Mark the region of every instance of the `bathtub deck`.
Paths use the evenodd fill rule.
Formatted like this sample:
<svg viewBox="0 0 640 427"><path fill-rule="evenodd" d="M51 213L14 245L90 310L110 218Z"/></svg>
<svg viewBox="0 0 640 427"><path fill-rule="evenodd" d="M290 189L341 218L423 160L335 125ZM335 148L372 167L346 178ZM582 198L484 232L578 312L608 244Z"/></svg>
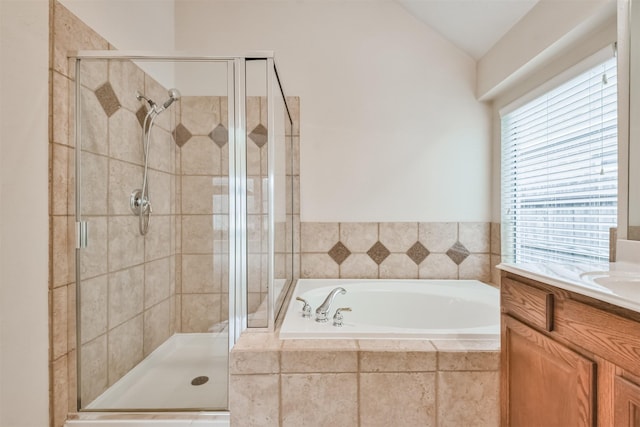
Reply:
<svg viewBox="0 0 640 427"><path fill-rule="evenodd" d="M223 410L227 408L228 375L228 340L226 331L222 333L176 334L164 343L123 377L87 406L91 410L98 410L191 409ZM192 379L203 376L208 377L208 381L201 385L191 385Z"/></svg>

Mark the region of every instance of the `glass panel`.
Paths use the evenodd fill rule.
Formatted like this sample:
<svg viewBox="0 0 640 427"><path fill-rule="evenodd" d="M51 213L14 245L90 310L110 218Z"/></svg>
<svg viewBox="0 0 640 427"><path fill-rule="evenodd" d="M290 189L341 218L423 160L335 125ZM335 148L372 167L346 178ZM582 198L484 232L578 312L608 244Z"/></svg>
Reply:
<svg viewBox="0 0 640 427"><path fill-rule="evenodd" d="M274 154L273 158L274 166L274 187L273 191L274 205L274 223L273 227L275 244L274 249L274 317L277 317L288 289L293 281L293 219L294 183L292 122L284 95L274 68L273 77L271 81L274 101Z"/></svg>
<svg viewBox="0 0 640 427"><path fill-rule="evenodd" d="M146 410L227 409L229 285L228 281L229 209L228 186L229 130L234 124L228 91L227 61L191 62L81 59L78 73L78 156L76 176L78 180L77 219L88 223L88 246L78 251L77 276L78 329L79 343L78 388L80 407L84 410Z"/></svg>
<svg viewBox="0 0 640 427"><path fill-rule="evenodd" d="M247 232L248 236L247 273L247 308L248 316L247 323L248 327L268 327L268 307L269 251L269 229L268 218L269 200L268 151L269 147L268 134L267 71L265 59L246 61L246 128L247 138L246 142L247 206Z"/></svg>

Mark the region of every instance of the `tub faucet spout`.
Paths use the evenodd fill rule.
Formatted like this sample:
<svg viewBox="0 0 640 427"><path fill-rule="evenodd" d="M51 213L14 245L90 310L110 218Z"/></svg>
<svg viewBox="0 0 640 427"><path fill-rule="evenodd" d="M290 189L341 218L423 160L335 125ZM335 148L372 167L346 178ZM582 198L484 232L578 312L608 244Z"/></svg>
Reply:
<svg viewBox="0 0 640 427"><path fill-rule="evenodd" d="M339 287L332 290L321 305L316 309L316 322L328 322L327 314L333 301L333 300L338 293L345 295L346 291L343 287Z"/></svg>

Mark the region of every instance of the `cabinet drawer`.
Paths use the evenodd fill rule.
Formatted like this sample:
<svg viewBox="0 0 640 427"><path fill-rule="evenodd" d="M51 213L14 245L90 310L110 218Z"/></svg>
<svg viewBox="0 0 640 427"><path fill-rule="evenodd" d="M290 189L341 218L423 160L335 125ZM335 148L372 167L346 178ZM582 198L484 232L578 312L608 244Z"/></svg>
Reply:
<svg viewBox="0 0 640 427"><path fill-rule="evenodd" d="M554 295L550 292L545 291L508 278L503 278L501 286L501 299L502 311L511 315L524 321L532 326L548 331L553 331L553 325Z"/></svg>

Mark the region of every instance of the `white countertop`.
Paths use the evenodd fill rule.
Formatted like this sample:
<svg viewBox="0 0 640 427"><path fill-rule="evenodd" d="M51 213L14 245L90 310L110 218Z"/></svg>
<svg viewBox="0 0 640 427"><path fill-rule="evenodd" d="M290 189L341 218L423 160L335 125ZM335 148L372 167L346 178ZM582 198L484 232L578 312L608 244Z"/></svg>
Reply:
<svg viewBox="0 0 640 427"><path fill-rule="evenodd" d="M524 264L502 263L497 266L501 270L517 274L524 277L552 285L556 287L600 300L612 304L635 311L640 313L640 264L627 262L617 262L606 264L577 264L573 265L553 264ZM603 278L612 277L610 284L601 285L595 281Z"/></svg>

